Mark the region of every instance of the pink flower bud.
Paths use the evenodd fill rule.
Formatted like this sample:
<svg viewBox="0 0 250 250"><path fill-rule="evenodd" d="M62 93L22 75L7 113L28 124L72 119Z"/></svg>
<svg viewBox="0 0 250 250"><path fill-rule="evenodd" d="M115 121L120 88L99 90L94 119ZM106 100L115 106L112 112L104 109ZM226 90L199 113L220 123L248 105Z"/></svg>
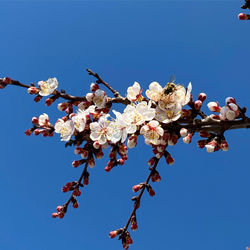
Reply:
<svg viewBox="0 0 250 250"><path fill-rule="evenodd" d="M94 158L91 158L88 163L89 167L92 168L96 165L95 164Z"/></svg>
<svg viewBox="0 0 250 250"><path fill-rule="evenodd" d="M89 178L88 177L84 177L84 182L83 183L84 185L88 185L89 183Z"/></svg>
<svg viewBox="0 0 250 250"><path fill-rule="evenodd" d="M12 79L9 77L4 77L3 80L3 82L7 85L12 83Z"/></svg>
<svg viewBox="0 0 250 250"><path fill-rule="evenodd" d="M99 149L101 145L100 144L98 141L96 141L93 143L93 147L96 149Z"/></svg>
<svg viewBox="0 0 250 250"><path fill-rule="evenodd" d="M206 145L205 146L208 153L212 153L213 152L217 150L215 150L218 145L218 143L217 142L213 140L213 141L210 142Z"/></svg>
<svg viewBox="0 0 250 250"><path fill-rule="evenodd" d="M238 16L239 20L247 20L247 15L243 13L239 13Z"/></svg>
<svg viewBox="0 0 250 250"><path fill-rule="evenodd" d="M124 161L128 160L128 155L123 155L122 158Z"/></svg>
<svg viewBox="0 0 250 250"><path fill-rule="evenodd" d="M192 139L192 134L190 133L185 137L183 138L183 142L188 144L191 143Z"/></svg>
<svg viewBox="0 0 250 250"><path fill-rule="evenodd" d="M38 129L35 129L34 131L34 135L36 135L36 136L40 134L42 131Z"/></svg>
<svg viewBox="0 0 250 250"><path fill-rule="evenodd" d="M59 205L60 206L56 206L58 207L56 208L59 213L61 211L63 207Z"/></svg>
<svg viewBox="0 0 250 250"><path fill-rule="evenodd" d="M34 98L34 99L35 102L39 102L42 98L42 96L38 95Z"/></svg>
<svg viewBox="0 0 250 250"><path fill-rule="evenodd" d="M132 221L131 224L131 230L135 231L136 230L138 229L138 226L136 221Z"/></svg>
<svg viewBox="0 0 250 250"><path fill-rule="evenodd" d="M32 119L32 123L35 125L39 123L39 119L37 117L33 117Z"/></svg>
<svg viewBox="0 0 250 250"><path fill-rule="evenodd" d="M69 107L67 106L70 104L67 103L59 103L57 107L59 109L57 110L64 111Z"/></svg>
<svg viewBox="0 0 250 250"><path fill-rule="evenodd" d="M28 93L32 95L33 94L38 94L39 93L39 89L38 89L35 87L29 87L27 90Z"/></svg>
<svg viewBox="0 0 250 250"><path fill-rule="evenodd" d="M118 234L118 232L116 229L115 231L111 231L109 234L110 239L111 238L115 238Z"/></svg>
<svg viewBox="0 0 250 250"><path fill-rule="evenodd" d="M123 159L119 159L117 160L118 164L123 165L124 165L124 161L125 162Z"/></svg>
<svg viewBox="0 0 250 250"><path fill-rule="evenodd" d="M65 214L63 212L59 212L61 213L58 213L58 216L61 220L63 218Z"/></svg>
<svg viewBox="0 0 250 250"><path fill-rule="evenodd" d="M153 197L154 195L155 197L155 192L150 186L148 189L149 195Z"/></svg>
<svg viewBox="0 0 250 250"><path fill-rule="evenodd" d="M185 128L181 128L180 133L181 137L186 137L188 133L188 130Z"/></svg>
<svg viewBox="0 0 250 250"><path fill-rule="evenodd" d="M104 154L101 150L96 153L95 154L96 159L102 159L104 155Z"/></svg>
<svg viewBox="0 0 250 250"><path fill-rule="evenodd" d="M199 99L202 103L203 102L206 100L206 94L204 93L200 93L198 97L198 101Z"/></svg>
<svg viewBox="0 0 250 250"><path fill-rule="evenodd" d="M126 244L133 244L133 241L131 237L130 236L129 234L126 238Z"/></svg>
<svg viewBox="0 0 250 250"><path fill-rule="evenodd" d="M200 109L202 105L202 101L200 100L196 100L194 103L194 107L196 110L200 110Z"/></svg>
<svg viewBox="0 0 250 250"><path fill-rule="evenodd" d="M89 152L86 150L82 150L81 156L82 158L86 158L87 157Z"/></svg>
<svg viewBox="0 0 250 250"><path fill-rule="evenodd" d="M106 172L110 172L112 168L111 166L106 166L105 169Z"/></svg>
<svg viewBox="0 0 250 250"><path fill-rule="evenodd" d="M75 154L81 154L83 151L83 149L79 147L76 147L74 151Z"/></svg>
<svg viewBox="0 0 250 250"><path fill-rule="evenodd" d="M77 167L82 163L78 160L75 160L72 162L72 166L76 168Z"/></svg>
<svg viewBox="0 0 250 250"><path fill-rule="evenodd" d="M93 98L94 98L94 94L92 93L87 93L86 96L86 98L88 102L92 102Z"/></svg>
<svg viewBox="0 0 250 250"><path fill-rule="evenodd" d="M140 184L136 184L138 185L134 185L132 188L133 192L138 192L143 186Z"/></svg>
<svg viewBox="0 0 250 250"><path fill-rule="evenodd" d="M98 88L99 90L99 85L95 83L91 83L90 87L90 91L95 92Z"/></svg>
<svg viewBox="0 0 250 250"><path fill-rule="evenodd" d="M53 214L52 212L52 218L57 218L58 217L58 213L54 212Z"/></svg>
<svg viewBox="0 0 250 250"><path fill-rule="evenodd" d="M229 147L227 142L225 141L227 140L222 140L221 144L220 145L220 146L223 152L224 151L228 151Z"/></svg>
<svg viewBox="0 0 250 250"><path fill-rule="evenodd" d="M78 202L74 202L72 206L74 207L72 208L78 208L79 207Z"/></svg>
<svg viewBox="0 0 250 250"><path fill-rule="evenodd" d="M27 136L30 136L32 134L32 130L31 129L27 129L25 132L26 137Z"/></svg>
<svg viewBox="0 0 250 250"><path fill-rule="evenodd" d="M81 194L81 190L77 189L75 189L72 194L75 196L80 196Z"/></svg>
<svg viewBox="0 0 250 250"><path fill-rule="evenodd" d="M232 97L227 97L225 100L226 104L229 105L227 104L232 103L236 104L236 99Z"/></svg>
<svg viewBox="0 0 250 250"><path fill-rule="evenodd" d="M153 157L148 161L148 164L151 168L155 163L155 158Z"/></svg>
<svg viewBox="0 0 250 250"><path fill-rule="evenodd" d="M221 107L220 109L219 104L218 102L209 102L207 105L210 111L216 112L220 112Z"/></svg>
<svg viewBox="0 0 250 250"><path fill-rule="evenodd" d="M170 154L168 154L166 158L166 160L167 164L172 165L174 162L174 160Z"/></svg>
<svg viewBox="0 0 250 250"><path fill-rule="evenodd" d="M47 98L45 101L46 105L49 106L53 103L54 100L51 98Z"/></svg>

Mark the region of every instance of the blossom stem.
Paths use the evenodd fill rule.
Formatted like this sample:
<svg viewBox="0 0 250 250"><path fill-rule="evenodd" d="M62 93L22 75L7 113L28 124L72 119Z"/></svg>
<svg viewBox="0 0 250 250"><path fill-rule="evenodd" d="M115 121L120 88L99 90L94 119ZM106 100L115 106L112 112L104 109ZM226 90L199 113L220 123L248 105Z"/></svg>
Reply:
<svg viewBox="0 0 250 250"><path fill-rule="evenodd" d="M159 161L158 157L155 161L154 167L150 168L150 172L145 182L144 183L143 187L142 187L140 192L138 196L136 197L134 207L128 220L126 224L123 229L124 234L127 230L129 225L130 225L132 217L135 215L136 211L139 207L138 208L137 204L140 204L141 199L144 192L148 183L149 183L152 173L155 171Z"/></svg>
<svg viewBox="0 0 250 250"><path fill-rule="evenodd" d="M90 75L94 76L97 80L96 83L99 84L101 83L102 84L108 88L114 95L116 97L120 97L121 99L121 96L119 92L114 89L106 82L96 73L95 73L90 69L86 69L89 74Z"/></svg>

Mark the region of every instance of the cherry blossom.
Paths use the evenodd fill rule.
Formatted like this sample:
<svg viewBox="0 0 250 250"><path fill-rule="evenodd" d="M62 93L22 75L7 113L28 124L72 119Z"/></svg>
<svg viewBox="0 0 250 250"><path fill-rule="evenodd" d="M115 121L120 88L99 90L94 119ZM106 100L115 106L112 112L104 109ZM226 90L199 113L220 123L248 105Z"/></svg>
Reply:
<svg viewBox="0 0 250 250"><path fill-rule="evenodd" d="M107 102L107 98L106 93L102 90L98 89L94 92L94 95L93 99L92 99L97 108L100 109L105 108L106 102Z"/></svg>
<svg viewBox="0 0 250 250"><path fill-rule="evenodd" d="M147 90L146 91L146 96L150 99L157 102L160 98L163 90L162 86L157 82L153 82L149 85L149 89Z"/></svg>
<svg viewBox="0 0 250 250"><path fill-rule="evenodd" d="M45 113L43 113L43 114L39 116L38 124L41 126L43 126L48 125L49 121L49 116Z"/></svg>
<svg viewBox="0 0 250 250"><path fill-rule="evenodd" d="M58 82L56 78L50 78L46 81L39 81L38 83L39 89L40 87L39 95L43 96L47 96L53 93L54 91L58 86Z"/></svg>
<svg viewBox="0 0 250 250"><path fill-rule="evenodd" d="M140 101L142 98L141 93L142 91L139 83L138 82L134 82L133 86L128 87L127 92L127 98L131 101L135 102L136 101Z"/></svg>
<svg viewBox="0 0 250 250"><path fill-rule="evenodd" d="M55 131L56 133L60 133L61 139L61 141L69 141L72 136L74 132L74 124L72 120L68 120L65 122L64 120L60 119L56 122L55 127Z"/></svg>
<svg viewBox="0 0 250 250"><path fill-rule="evenodd" d="M164 132L164 131L161 127L158 121L154 120L152 120L147 124L143 126L140 130L140 134L142 134L143 135L145 139L145 143L148 144L158 145L160 142L160 136L163 136Z"/></svg>

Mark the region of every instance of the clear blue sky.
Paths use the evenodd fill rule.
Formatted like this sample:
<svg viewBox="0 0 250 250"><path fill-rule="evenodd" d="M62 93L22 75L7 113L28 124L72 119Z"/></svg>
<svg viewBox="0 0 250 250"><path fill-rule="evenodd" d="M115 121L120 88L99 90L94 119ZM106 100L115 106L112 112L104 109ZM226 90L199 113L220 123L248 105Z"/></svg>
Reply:
<svg viewBox="0 0 250 250"><path fill-rule="evenodd" d="M127 86L138 80L145 91L151 81L157 81L164 85L172 73L176 74L177 82L185 84L192 80L195 96L204 91L208 94L208 101L218 100L223 103L225 97L233 95L240 105L250 107L249 93L250 89L249 67L250 49L250 22L243 22L236 19L243 1L98 1L0 1L1 14L0 19L0 76L8 76L26 83L46 79L54 76L58 78L60 87L73 94L83 95L89 90L89 84L94 80L83 70L90 67L121 92L125 95ZM107 238L109 231L124 225L132 208L132 186L144 180L148 173L146 162L151 156L150 147L142 145L129 152L129 160L126 165L107 173L103 170L108 157L98 162L96 167L90 173L90 184L81 196L78 210L71 209L63 220L52 219L51 214L57 206L67 200L68 196L60 192L60 188L67 182L78 178L81 170L71 168L71 161L76 159L71 148L65 149L59 138L26 137L23 132L31 126L30 117L47 112L54 122L61 116L55 105L49 108L42 103L35 104L25 90L13 87L9 87L0 92L1 118L1 134L0 183L1 207L0 250L48 250L55 249L114 250L121 249L121 242ZM159 169L162 176L162 182L153 185L157 195L153 198L144 195L138 215L139 230L131 235L135 242L130 249L143 250L212 250L241 250L250 244L250 189L249 185L250 171L249 157L250 131L243 130L226 133L230 148L227 153L219 152L210 155L196 147L197 135L190 146L181 142L170 150L175 158L175 164L169 168L162 160Z"/></svg>

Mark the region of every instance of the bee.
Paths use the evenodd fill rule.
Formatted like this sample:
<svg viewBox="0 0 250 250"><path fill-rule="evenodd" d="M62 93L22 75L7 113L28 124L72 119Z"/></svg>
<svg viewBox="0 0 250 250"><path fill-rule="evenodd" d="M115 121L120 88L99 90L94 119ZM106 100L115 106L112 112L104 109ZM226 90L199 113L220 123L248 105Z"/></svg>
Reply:
<svg viewBox="0 0 250 250"><path fill-rule="evenodd" d="M172 74L168 83L167 83L163 90L163 94L166 95L168 95L172 93L176 90L176 85L174 84L175 78L174 74L173 76Z"/></svg>

